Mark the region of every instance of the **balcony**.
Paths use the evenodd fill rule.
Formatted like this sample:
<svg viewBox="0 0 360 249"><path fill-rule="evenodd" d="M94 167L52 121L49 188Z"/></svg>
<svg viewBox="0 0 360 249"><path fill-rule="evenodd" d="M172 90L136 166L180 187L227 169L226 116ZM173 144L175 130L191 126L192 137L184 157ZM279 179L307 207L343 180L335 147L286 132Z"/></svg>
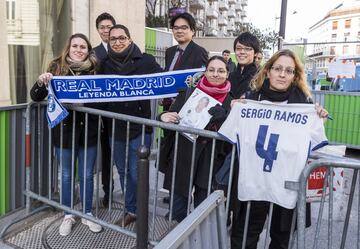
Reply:
<svg viewBox="0 0 360 249"><path fill-rule="evenodd" d="M247 6L248 4L248 0L241 0L241 5L243 6Z"/></svg>
<svg viewBox="0 0 360 249"><path fill-rule="evenodd" d="M217 19L219 14L218 13L215 9L211 8L208 8L206 12L206 14L207 18L212 19Z"/></svg>
<svg viewBox="0 0 360 249"><path fill-rule="evenodd" d="M227 11L229 8L229 6L227 2L223 1L222 1L220 2L219 3L219 10L222 11Z"/></svg>
<svg viewBox="0 0 360 249"><path fill-rule="evenodd" d="M236 17L234 21L236 25L237 24L238 24L242 23L242 19L240 17Z"/></svg>
<svg viewBox="0 0 360 249"><path fill-rule="evenodd" d="M198 10L205 9L206 5L206 4L205 0L191 0L190 3L190 8L194 10Z"/></svg>
<svg viewBox="0 0 360 249"><path fill-rule="evenodd" d="M205 35L208 36L217 36L217 32L218 33L216 29L211 27L209 27L205 29Z"/></svg>
<svg viewBox="0 0 360 249"><path fill-rule="evenodd" d="M218 26L220 27L227 26L228 25L228 21L222 16L219 16L218 22Z"/></svg>
<svg viewBox="0 0 360 249"><path fill-rule="evenodd" d="M244 9L241 13L241 18L246 18L247 17L247 13Z"/></svg>
<svg viewBox="0 0 360 249"><path fill-rule="evenodd" d="M231 24L230 23L227 27L227 30L230 32L235 31L235 26Z"/></svg>
<svg viewBox="0 0 360 249"><path fill-rule="evenodd" d="M228 4L236 4L237 2L237 0L228 0Z"/></svg>
<svg viewBox="0 0 360 249"><path fill-rule="evenodd" d="M231 18L235 18L236 16L236 14L234 10L230 9L227 14L228 14L228 17Z"/></svg>
<svg viewBox="0 0 360 249"><path fill-rule="evenodd" d="M241 11L243 8L241 4L240 3L236 3L235 6L235 10L237 11Z"/></svg>

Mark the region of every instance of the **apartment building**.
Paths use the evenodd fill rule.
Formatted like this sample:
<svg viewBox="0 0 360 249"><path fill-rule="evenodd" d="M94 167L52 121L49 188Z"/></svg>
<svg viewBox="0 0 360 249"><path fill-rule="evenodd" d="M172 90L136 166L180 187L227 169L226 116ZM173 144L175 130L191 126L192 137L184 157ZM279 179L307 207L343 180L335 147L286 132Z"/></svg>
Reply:
<svg viewBox="0 0 360 249"><path fill-rule="evenodd" d="M317 72L327 72L328 64L333 57L343 55L345 56L360 55L360 1L354 1L350 2L347 2L328 12L326 16L309 28L308 42L320 44L308 45L307 48L307 68L315 68Z"/></svg>
<svg viewBox="0 0 360 249"><path fill-rule="evenodd" d="M185 5L188 3L188 8L183 6L178 8L183 10L187 10L194 16L197 23L198 32L198 36L226 37L233 36L233 32L235 31L237 25L241 23L245 23L246 21L247 14L245 9L248 4L248 0L189 0L183 1ZM167 11L169 3L165 0L159 0L156 7L155 15L159 16L163 16Z"/></svg>

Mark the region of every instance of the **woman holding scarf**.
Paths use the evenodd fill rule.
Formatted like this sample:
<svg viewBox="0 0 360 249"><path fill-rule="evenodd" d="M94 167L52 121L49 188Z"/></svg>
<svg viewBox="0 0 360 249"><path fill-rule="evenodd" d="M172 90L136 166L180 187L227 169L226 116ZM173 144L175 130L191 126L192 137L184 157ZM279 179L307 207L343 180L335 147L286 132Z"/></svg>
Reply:
<svg viewBox="0 0 360 249"><path fill-rule="evenodd" d="M163 71L152 55L142 53L136 44L132 41L129 30L126 26L117 24L110 29L109 34L108 54L107 58L103 61L100 72L102 74L131 75L138 75L156 73ZM137 177L137 150L142 142L142 125L131 123L130 125L127 181L125 199L125 209L126 214L123 220L121 219L115 223L126 226L136 221L136 199ZM114 160L117 167L120 178L120 185L124 191L125 169L127 131L127 122L117 120L115 124ZM129 101L108 103L106 107L108 111L130 115L143 118L151 118L150 100L139 100L137 101ZM150 147L152 129L151 127L145 127L144 144ZM108 127L112 127L112 120L107 120Z"/></svg>
<svg viewBox="0 0 360 249"><path fill-rule="evenodd" d="M87 146L85 149L85 114L80 112L76 113L75 126L75 148L72 148L73 126L73 114L71 111L69 116L63 120L62 124L55 127L53 130L53 137L56 155L59 162L62 162L62 182L61 186L62 196L62 204L66 206L70 207L71 203L71 187L74 181L71 170L72 166L72 150L74 150L75 156L75 160L78 159L78 173L80 180L80 194L82 205L85 206L85 213L91 216L93 192L93 173L97 152L97 126L98 120L96 116L88 115L88 124ZM96 63L96 59L91 53L92 47L87 37L80 33L71 35L62 51L61 55L54 59L49 65L47 72L41 74L31 90L30 95L33 101L42 101L48 94L47 85L54 76L67 76L90 75L95 74ZM65 216L62 223L59 228L60 235L65 236L70 233L75 222L74 215L65 212ZM101 226L89 220L82 219L82 223L88 226L91 231L96 233L102 230ZM85 201L83 200L84 184L86 178L86 190ZM84 163L86 160L86 174L84 177ZM61 137L61 125L63 133Z"/></svg>
<svg viewBox="0 0 360 249"><path fill-rule="evenodd" d="M187 216L187 209L189 190L189 185L194 186L194 207L198 206L207 196L207 192L209 179L211 156L212 140L204 137L198 137L196 145L194 172L194 181L190 182L191 161L193 144L188 139L181 135L178 141L177 164L175 178L174 201L172 210L174 219L180 222ZM230 108L231 98L229 94L231 85L227 78L229 74L228 65L222 56L213 56L208 60L204 75L200 80L196 87L217 100L223 104L217 105L209 109L209 114L213 115L205 129L208 130L217 131L226 117L226 113ZM161 113L158 118L162 121L168 123L178 123L180 118L178 114L184 104L195 88L190 88L189 90L181 91L170 108L168 112ZM164 161L160 160L160 167L162 167L165 174L164 187L166 189L171 190L174 152L173 149L170 153L170 157L165 159ZM222 151L223 142L218 141L216 145L213 172L217 172L222 163L223 158L219 158L219 151ZM174 133L171 138L174 140Z"/></svg>

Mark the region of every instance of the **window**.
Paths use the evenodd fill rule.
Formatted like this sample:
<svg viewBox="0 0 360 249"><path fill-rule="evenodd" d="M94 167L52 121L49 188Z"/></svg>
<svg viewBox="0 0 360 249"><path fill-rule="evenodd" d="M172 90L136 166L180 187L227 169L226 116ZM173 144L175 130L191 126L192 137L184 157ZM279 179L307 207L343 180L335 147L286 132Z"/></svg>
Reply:
<svg viewBox="0 0 360 249"><path fill-rule="evenodd" d="M330 55L335 55L336 53L336 46L331 46L330 49Z"/></svg>
<svg viewBox="0 0 360 249"><path fill-rule="evenodd" d="M6 16L7 20L11 20L15 19L15 0L7 0L6 3Z"/></svg>
<svg viewBox="0 0 360 249"><path fill-rule="evenodd" d="M345 19L345 28L351 28L351 19L347 19L346 21Z"/></svg>
<svg viewBox="0 0 360 249"><path fill-rule="evenodd" d="M333 30L337 30L338 26L338 21L333 21L332 24L332 28Z"/></svg>
<svg viewBox="0 0 360 249"><path fill-rule="evenodd" d="M356 54L360 54L360 45L356 45Z"/></svg>
<svg viewBox="0 0 360 249"><path fill-rule="evenodd" d="M360 40L360 30L357 34L357 39Z"/></svg>
<svg viewBox="0 0 360 249"><path fill-rule="evenodd" d="M331 37L331 42L336 42L337 34L332 34Z"/></svg>
<svg viewBox="0 0 360 249"><path fill-rule="evenodd" d="M344 45L343 48L343 55L344 55L348 54L349 50L349 46L348 45Z"/></svg>
<svg viewBox="0 0 360 249"><path fill-rule="evenodd" d="M344 33L344 41L348 41L348 40L350 36L350 32L346 32L348 33Z"/></svg>

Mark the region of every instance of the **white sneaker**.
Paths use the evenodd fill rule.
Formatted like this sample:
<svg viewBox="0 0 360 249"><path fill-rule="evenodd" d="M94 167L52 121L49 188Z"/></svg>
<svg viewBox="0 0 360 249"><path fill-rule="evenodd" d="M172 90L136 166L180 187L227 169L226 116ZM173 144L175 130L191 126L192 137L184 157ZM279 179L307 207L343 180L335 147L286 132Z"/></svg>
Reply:
<svg viewBox="0 0 360 249"><path fill-rule="evenodd" d="M88 226L90 230L91 231L95 233L97 233L101 231L102 231L102 226L89 220L82 218L81 220L83 224ZM94 216L90 213L87 213L87 215Z"/></svg>
<svg viewBox="0 0 360 249"><path fill-rule="evenodd" d="M73 216L74 215L65 215L65 216L62 223L59 228L59 234L62 236L66 236L70 234L72 229L72 227L76 222Z"/></svg>

